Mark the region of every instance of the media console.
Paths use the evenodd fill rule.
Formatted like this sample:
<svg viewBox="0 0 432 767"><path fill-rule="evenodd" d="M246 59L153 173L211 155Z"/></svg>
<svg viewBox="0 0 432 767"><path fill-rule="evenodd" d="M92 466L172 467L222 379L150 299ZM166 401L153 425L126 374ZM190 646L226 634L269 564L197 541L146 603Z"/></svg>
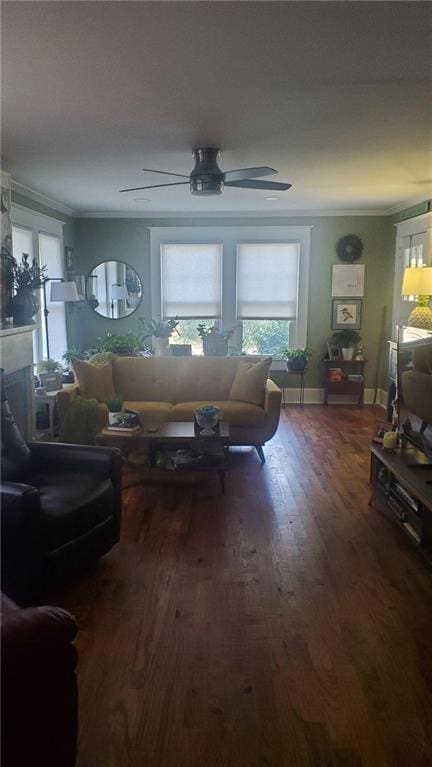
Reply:
<svg viewBox="0 0 432 767"><path fill-rule="evenodd" d="M390 451L377 444L371 443L370 480L373 490L369 503L371 505L376 498L381 500L387 510L421 552L428 562L432 565L432 465L420 450L412 446L402 447Z"/></svg>

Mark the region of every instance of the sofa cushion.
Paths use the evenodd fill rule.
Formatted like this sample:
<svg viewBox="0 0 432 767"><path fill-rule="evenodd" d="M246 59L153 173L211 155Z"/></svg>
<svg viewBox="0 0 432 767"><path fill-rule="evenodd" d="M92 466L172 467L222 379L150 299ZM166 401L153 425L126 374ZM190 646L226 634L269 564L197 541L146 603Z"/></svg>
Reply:
<svg viewBox="0 0 432 767"><path fill-rule="evenodd" d="M263 408L251 403L246 402L223 400L198 400L196 401L180 403L173 405L170 414L170 421L192 421L194 418L194 410L207 404L213 404L223 410L223 419L233 426L259 427L263 427L265 423L265 412Z"/></svg>
<svg viewBox="0 0 432 767"><path fill-rule="evenodd" d="M141 401L128 401L123 404L126 409L136 410L139 414L141 423L144 427L148 424L154 425L157 424L165 423L170 420L170 412L172 407L172 403L166 402L155 402L149 401L145 402Z"/></svg>
<svg viewBox="0 0 432 767"><path fill-rule="evenodd" d="M200 400L229 400L231 387L239 364L251 359L239 357L169 357L118 357L112 362L114 387L128 401L170 402L175 403Z"/></svg>
<svg viewBox="0 0 432 767"><path fill-rule="evenodd" d="M265 388L272 359L268 358L257 362L251 362L247 360L241 361L239 365L233 382L230 391L229 400L238 400L252 403L256 405L263 405L265 393Z"/></svg>
<svg viewBox="0 0 432 767"><path fill-rule="evenodd" d="M72 363L73 368L79 387L80 395L85 398L93 398L98 400L104 402L113 397L115 392L114 389L112 365L110 362L103 365L94 365L86 361L73 358Z"/></svg>

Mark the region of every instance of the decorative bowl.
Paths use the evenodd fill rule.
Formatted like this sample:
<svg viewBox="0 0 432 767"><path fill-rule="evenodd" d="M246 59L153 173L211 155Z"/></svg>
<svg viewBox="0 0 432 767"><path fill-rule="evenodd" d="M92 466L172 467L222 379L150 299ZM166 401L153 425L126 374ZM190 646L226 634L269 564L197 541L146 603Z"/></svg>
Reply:
<svg viewBox="0 0 432 767"><path fill-rule="evenodd" d="M202 429L201 434L206 435L214 435L214 429L218 422L223 417L223 411L218 407L211 405L207 405L199 408L194 411L198 426Z"/></svg>

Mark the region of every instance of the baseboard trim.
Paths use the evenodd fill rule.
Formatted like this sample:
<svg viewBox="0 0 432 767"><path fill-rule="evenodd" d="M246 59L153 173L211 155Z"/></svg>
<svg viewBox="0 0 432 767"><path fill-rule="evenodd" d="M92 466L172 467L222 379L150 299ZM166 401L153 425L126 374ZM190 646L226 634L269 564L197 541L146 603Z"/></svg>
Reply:
<svg viewBox="0 0 432 767"><path fill-rule="evenodd" d="M324 398L324 388L305 388L304 393L304 404L323 404ZM300 388L284 388L285 404L298 404L300 396ZM345 395L337 399L332 397L331 405L332 404L356 405L356 399L350 395ZM383 389L378 389L376 404L384 408L386 407L387 397L387 392ZM375 390L372 388L365 388L364 397L364 403L367 405L373 405Z"/></svg>

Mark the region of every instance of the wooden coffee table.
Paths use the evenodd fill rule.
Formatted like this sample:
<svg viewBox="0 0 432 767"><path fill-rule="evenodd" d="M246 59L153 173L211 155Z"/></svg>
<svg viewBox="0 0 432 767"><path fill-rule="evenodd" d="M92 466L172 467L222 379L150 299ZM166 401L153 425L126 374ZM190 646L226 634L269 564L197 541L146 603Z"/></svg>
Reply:
<svg viewBox="0 0 432 767"><path fill-rule="evenodd" d="M156 427L142 428L133 434L112 431L105 428L96 437L96 444L120 448L123 455L123 486L130 486L142 482L149 471L205 472L217 472L222 493L225 493L225 473L228 467L228 450L230 442L230 431L228 422L221 421L218 425L218 432L212 436L202 436L196 429L194 422L167 422ZM178 451L185 451L183 461ZM187 453L191 454L191 461L187 460ZM196 457L193 461L192 454Z"/></svg>

